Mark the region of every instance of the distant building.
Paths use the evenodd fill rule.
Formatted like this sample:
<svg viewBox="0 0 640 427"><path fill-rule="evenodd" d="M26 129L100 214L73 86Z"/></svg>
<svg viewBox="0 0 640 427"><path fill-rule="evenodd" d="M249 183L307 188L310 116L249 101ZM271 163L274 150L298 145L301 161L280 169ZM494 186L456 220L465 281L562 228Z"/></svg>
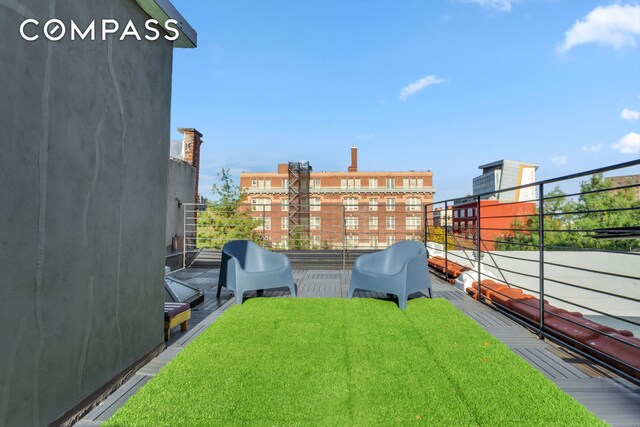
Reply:
<svg viewBox="0 0 640 427"><path fill-rule="evenodd" d="M640 174L636 174L634 175L628 175L608 177L605 178L605 182L609 182L613 188L619 187L632 186L632 191L634 191L636 195L636 200L640 200Z"/></svg>
<svg viewBox="0 0 640 427"><path fill-rule="evenodd" d="M478 209L478 200L467 199L467 201L453 206L453 233L458 235L477 236L478 218L480 222L480 235L482 243L481 250L494 250L496 246L496 239L501 236L512 234L511 229L516 219L523 225L535 214L536 202L503 202L496 200L480 200L480 209ZM474 236L474 245L478 245ZM524 248L513 248L513 250L519 250Z"/></svg>
<svg viewBox="0 0 640 427"><path fill-rule="evenodd" d="M198 203L200 199L198 192L200 153L200 147L203 141L201 133L194 128L178 128L183 135L180 149L176 150L172 147L169 158L167 182L168 186L165 243L167 255L182 252L184 240L184 210L181 206L185 203ZM172 141L172 146L176 145Z"/></svg>
<svg viewBox="0 0 640 427"><path fill-rule="evenodd" d="M530 201L535 200L537 196L535 187L531 187L512 191L500 191L509 188L534 183L536 180L536 171L539 166L535 164L508 160L501 160L479 166L483 171L481 175L473 179L473 195L479 195L487 193L493 193L481 196L484 199L495 199L503 202L526 201Z"/></svg>
<svg viewBox="0 0 640 427"><path fill-rule="evenodd" d="M448 206L446 211L441 207L435 209L433 213L433 222L435 227L440 227L444 228L445 226L449 228L453 226L453 215L452 206Z"/></svg>
<svg viewBox="0 0 640 427"><path fill-rule="evenodd" d="M296 238L299 231L308 240L311 247L341 247L345 240L347 247L374 248L387 246L401 240L422 238L421 230L424 216L423 211L425 204L432 204L435 191L432 185L433 174L429 171L373 172L358 171L358 157L357 146L351 148L351 164L345 172L313 172L307 161L279 164L276 172L243 172L240 176L240 186L248 196L248 201L253 207L255 217L261 219L263 232L276 246L287 247L291 238ZM298 232L294 227L297 223Z"/></svg>

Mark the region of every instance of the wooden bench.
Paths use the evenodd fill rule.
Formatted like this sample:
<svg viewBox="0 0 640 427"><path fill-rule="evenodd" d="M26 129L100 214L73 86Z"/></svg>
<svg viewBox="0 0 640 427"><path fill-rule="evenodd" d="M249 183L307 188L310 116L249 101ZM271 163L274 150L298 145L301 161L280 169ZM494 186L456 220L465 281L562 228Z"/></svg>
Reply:
<svg viewBox="0 0 640 427"><path fill-rule="evenodd" d="M191 314L190 305L187 303L183 303L165 302L164 307L165 312L164 333L164 338L167 342L170 338L171 329L177 325L181 325L181 331L188 331L188 324Z"/></svg>

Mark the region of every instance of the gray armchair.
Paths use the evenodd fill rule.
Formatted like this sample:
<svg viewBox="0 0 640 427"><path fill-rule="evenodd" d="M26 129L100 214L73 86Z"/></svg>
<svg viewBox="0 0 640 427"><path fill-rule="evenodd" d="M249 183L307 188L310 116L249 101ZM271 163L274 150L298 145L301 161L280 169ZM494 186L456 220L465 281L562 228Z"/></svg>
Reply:
<svg viewBox="0 0 640 427"><path fill-rule="evenodd" d="M286 287L290 289L291 295L296 296L296 291L290 262L287 256L266 250L252 242L244 240L234 240L225 244L222 251L221 267L218 282L217 296L219 297L222 285L232 291L238 304L242 304L244 293L248 291Z"/></svg>
<svg viewBox="0 0 640 427"><path fill-rule="evenodd" d="M363 255L357 258L353 268L348 298L352 298L355 290L360 289L397 295L400 309L404 310L409 295L424 290L428 290L429 297L431 297L431 285L428 270L426 249L421 243L414 241L401 241L384 250L370 254Z"/></svg>

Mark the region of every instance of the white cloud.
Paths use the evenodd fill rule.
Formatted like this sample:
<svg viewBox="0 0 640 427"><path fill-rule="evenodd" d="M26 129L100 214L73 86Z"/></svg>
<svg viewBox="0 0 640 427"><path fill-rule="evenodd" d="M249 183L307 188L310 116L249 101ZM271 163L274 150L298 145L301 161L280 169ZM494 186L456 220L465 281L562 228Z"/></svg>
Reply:
<svg viewBox="0 0 640 427"><path fill-rule="evenodd" d="M567 156L556 156L558 157L553 157L551 160L554 164L559 166L567 164L568 158Z"/></svg>
<svg viewBox="0 0 640 427"><path fill-rule="evenodd" d="M621 113L621 118L625 120L640 120L640 111L636 111L627 109L625 107Z"/></svg>
<svg viewBox="0 0 640 427"><path fill-rule="evenodd" d="M428 75L415 82L411 83L403 88L399 97L400 100L406 100L408 97L413 95L427 87L434 84L439 84L445 82L445 79L440 78L434 75Z"/></svg>
<svg viewBox="0 0 640 427"><path fill-rule="evenodd" d="M600 144L596 145L588 146L583 146L582 149L583 151L590 152L597 152L601 151L604 145L605 144Z"/></svg>
<svg viewBox="0 0 640 427"><path fill-rule="evenodd" d="M601 45L609 45L615 48L621 48L625 46L636 46L635 36L640 35L640 5L622 4L612 4L607 6L600 6L591 11L585 18L576 22L565 34L565 39L558 47L558 53L566 53L576 46L589 43L597 43Z"/></svg>
<svg viewBox="0 0 640 427"><path fill-rule="evenodd" d="M611 148L624 154L636 154L640 153L640 134L632 132L623 137L616 143L611 145Z"/></svg>
<svg viewBox="0 0 640 427"><path fill-rule="evenodd" d="M514 3L514 0L462 0L466 3L473 3L489 9L495 10L501 12L510 12L512 8L512 4Z"/></svg>

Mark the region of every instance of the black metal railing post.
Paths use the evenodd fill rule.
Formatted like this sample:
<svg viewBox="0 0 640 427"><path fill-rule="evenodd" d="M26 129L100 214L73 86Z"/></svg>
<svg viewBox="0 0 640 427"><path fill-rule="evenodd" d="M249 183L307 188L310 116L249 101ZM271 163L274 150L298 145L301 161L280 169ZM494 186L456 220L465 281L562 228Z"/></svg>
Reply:
<svg viewBox="0 0 640 427"><path fill-rule="evenodd" d="M427 206L425 203L424 207L423 224L423 243L426 248L427 244Z"/></svg>
<svg viewBox="0 0 640 427"><path fill-rule="evenodd" d="M540 301L539 304L540 310L539 333L541 338L543 337L544 321L544 301L545 297L544 286L544 219L544 184L540 183L538 186L538 194L539 192L538 201L538 218L539 224L538 228L539 240L539 292Z"/></svg>
<svg viewBox="0 0 640 427"><path fill-rule="evenodd" d="M476 201L477 202L476 209L476 239L477 243L476 262L478 273L477 281L478 285L478 301L482 300L481 299L481 233L481 217L480 213L481 199L478 195Z"/></svg>
<svg viewBox="0 0 640 427"><path fill-rule="evenodd" d="M187 238L187 232L186 234L187 226L187 214L188 210L187 206L183 203L180 208L181 210L182 208L183 220L183 233L182 264L182 269L186 268L186 260L187 242L186 244Z"/></svg>
<svg viewBox="0 0 640 427"><path fill-rule="evenodd" d="M262 208L262 229L263 247L266 234L266 217L265 206L263 203Z"/></svg>
<svg viewBox="0 0 640 427"><path fill-rule="evenodd" d="M448 271L448 225L446 219L445 220L445 225L444 229L445 231L444 240L444 244L445 266L445 272L449 272ZM445 201L445 208L444 206L445 213L448 212L448 203L449 202ZM453 221L452 219L452 223L453 225Z"/></svg>
<svg viewBox="0 0 640 427"><path fill-rule="evenodd" d="M346 209L344 203L342 206L342 245L343 249L342 258L342 266L343 270L346 269Z"/></svg>

